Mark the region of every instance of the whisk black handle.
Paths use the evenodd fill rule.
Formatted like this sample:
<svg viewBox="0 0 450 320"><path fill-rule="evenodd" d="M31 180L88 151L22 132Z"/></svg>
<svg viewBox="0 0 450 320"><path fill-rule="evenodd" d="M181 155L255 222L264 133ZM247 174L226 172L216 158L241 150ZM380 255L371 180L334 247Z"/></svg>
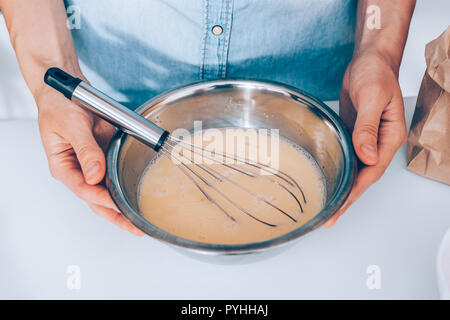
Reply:
<svg viewBox="0 0 450 320"><path fill-rule="evenodd" d="M44 82L50 86L61 92L65 97L71 100L73 93L82 80L78 78L73 77L62 70L57 68L51 68L47 70L47 71L44 77Z"/></svg>
<svg viewBox="0 0 450 320"><path fill-rule="evenodd" d="M73 77L62 70L57 68L49 68L44 77L44 82L60 92L67 98L77 103L86 109L92 112L141 141L151 146L155 151L159 151L163 143L169 135L169 132L165 130L133 111L129 109L100 91L80 79Z"/></svg>

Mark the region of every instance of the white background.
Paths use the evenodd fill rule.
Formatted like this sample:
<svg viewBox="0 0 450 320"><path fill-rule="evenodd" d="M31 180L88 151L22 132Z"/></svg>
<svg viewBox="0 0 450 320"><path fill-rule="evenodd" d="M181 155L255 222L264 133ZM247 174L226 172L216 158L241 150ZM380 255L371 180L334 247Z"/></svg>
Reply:
<svg viewBox="0 0 450 320"><path fill-rule="evenodd" d="M404 96L417 96L420 84L425 68L424 52L425 44L439 36L447 27L450 22L450 0L418 0L411 26L409 37L405 52L400 74L400 82ZM26 87L25 83L21 77L14 53L11 47L2 16L0 18L0 119L9 118L36 117L36 113L33 100Z"/></svg>

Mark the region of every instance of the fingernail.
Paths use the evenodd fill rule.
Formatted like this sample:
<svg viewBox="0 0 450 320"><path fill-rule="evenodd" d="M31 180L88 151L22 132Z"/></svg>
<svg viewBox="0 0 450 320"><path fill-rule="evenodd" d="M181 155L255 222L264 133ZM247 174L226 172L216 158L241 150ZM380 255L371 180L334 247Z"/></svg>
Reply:
<svg viewBox="0 0 450 320"><path fill-rule="evenodd" d="M334 220L334 219L327 221L324 225L324 227L329 228L333 226L335 221Z"/></svg>
<svg viewBox="0 0 450 320"><path fill-rule="evenodd" d="M368 144L363 144L361 147L361 148L364 153L372 158L376 158L377 154L376 151L376 147L374 145Z"/></svg>
<svg viewBox="0 0 450 320"><path fill-rule="evenodd" d="M94 162L89 163L87 167L86 168L86 172L85 174L87 179L88 179L95 175L99 169L100 167L100 165L98 161L94 161Z"/></svg>
<svg viewBox="0 0 450 320"><path fill-rule="evenodd" d="M131 228L131 229L130 231L134 234L138 236L141 236L145 234L140 230L136 228Z"/></svg>

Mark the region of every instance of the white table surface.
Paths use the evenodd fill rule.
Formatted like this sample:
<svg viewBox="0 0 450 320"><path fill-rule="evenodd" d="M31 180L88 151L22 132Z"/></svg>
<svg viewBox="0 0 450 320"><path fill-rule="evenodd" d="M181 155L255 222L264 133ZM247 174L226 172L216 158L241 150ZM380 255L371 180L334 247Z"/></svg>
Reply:
<svg viewBox="0 0 450 320"><path fill-rule="evenodd" d="M439 298L436 280L436 255L440 240L450 225L450 187L416 175L406 170L406 146L399 151L382 179L377 183L354 204L332 229L322 228L308 235L284 252L268 260L244 265L212 265L186 257L166 245L148 237L139 238L123 231L92 213L86 205L49 174L36 123L32 121L0 121L0 298L61 298L65 299L94 298L207 298L239 299L358 298L364 299L397 298ZM381 272L381 289L369 290L365 282L369 276L366 271L369 265L378 265ZM72 265L79 266L81 273L81 289L69 290L67 286L67 268ZM411 120L415 98L406 99L408 125ZM336 110L336 103L331 104Z"/></svg>

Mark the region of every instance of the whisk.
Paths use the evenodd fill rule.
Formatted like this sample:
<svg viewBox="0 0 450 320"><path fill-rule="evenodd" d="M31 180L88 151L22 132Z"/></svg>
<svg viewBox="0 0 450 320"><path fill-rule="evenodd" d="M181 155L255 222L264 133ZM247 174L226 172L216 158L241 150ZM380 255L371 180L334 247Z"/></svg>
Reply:
<svg viewBox="0 0 450 320"><path fill-rule="evenodd" d="M290 221L297 222L306 202L306 197L301 187L291 176L284 172L273 168L268 165L248 158L217 151L192 143L171 135L168 131L161 128L144 117L122 105L105 94L80 79L75 78L58 68L49 68L45 74L44 82L60 92L67 98L109 122L123 131L149 146L166 157L178 162L177 166L205 197L230 219L236 223L237 219L220 203L225 200L232 207L256 221L270 227L274 227L278 225L261 218L235 201L233 197L223 192L217 183L226 182L230 183L250 196L270 207L276 212L283 215ZM184 155L180 150L186 150L193 155L197 154L208 159L214 164L218 164L248 177L261 179L272 184L286 192L299 209L295 212L289 212L265 197L256 193L246 186L238 183L212 166L201 163L197 163ZM211 190L215 192L222 200L212 196Z"/></svg>

